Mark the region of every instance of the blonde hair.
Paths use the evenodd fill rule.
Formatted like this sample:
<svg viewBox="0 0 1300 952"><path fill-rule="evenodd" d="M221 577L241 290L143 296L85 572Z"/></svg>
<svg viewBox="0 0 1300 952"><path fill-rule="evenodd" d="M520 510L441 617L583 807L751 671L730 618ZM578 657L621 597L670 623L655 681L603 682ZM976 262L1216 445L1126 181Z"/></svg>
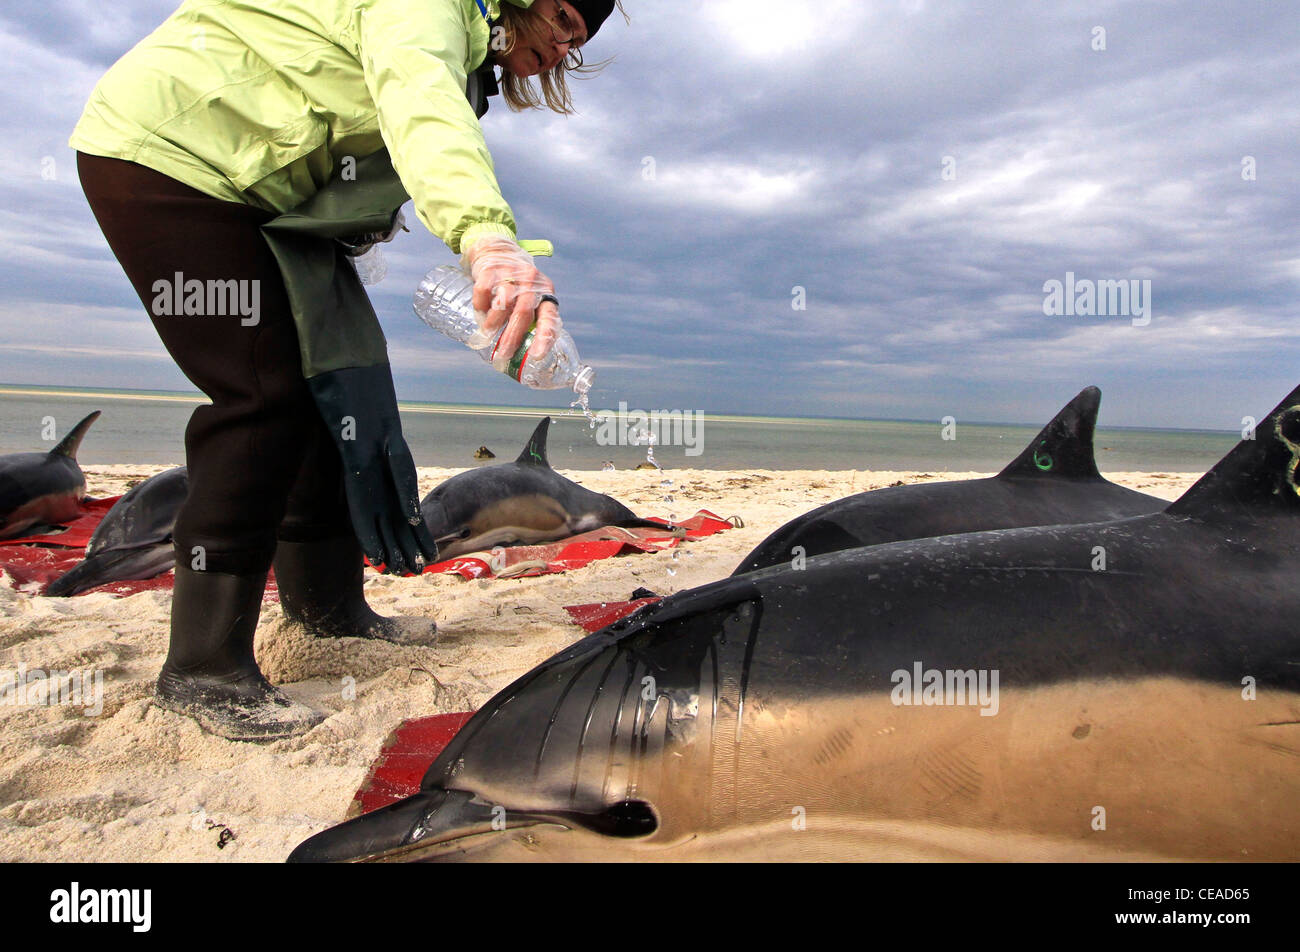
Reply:
<svg viewBox="0 0 1300 952"><path fill-rule="evenodd" d="M533 82L533 77L520 77L503 68L500 86L503 99L512 111L546 107L560 114L572 114L576 112L566 77L567 73L592 74L600 72L613 58L609 58L590 64L584 64L580 50L571 50L557 66L537 76L540 91ZM533 9L519 7L504 1L501 5L501 23L505 31L505 46L501 53L511 52L521 35L551 43L553 36L549 21ZM620 0L614 0L618 11L628 20Z"/></svg>

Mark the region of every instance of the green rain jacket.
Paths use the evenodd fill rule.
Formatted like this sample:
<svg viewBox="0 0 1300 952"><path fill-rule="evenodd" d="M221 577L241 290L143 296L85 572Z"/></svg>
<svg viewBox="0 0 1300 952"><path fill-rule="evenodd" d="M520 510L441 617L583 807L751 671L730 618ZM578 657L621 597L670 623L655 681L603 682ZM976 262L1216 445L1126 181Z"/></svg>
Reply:
<svg viewBox="0 0 1300 952"><path fill-rule="evenodd" d="M386 148L421 221L454 251L485 234L515 235L515 220L499 189L478 121L466 98L467 76L485 61L490 35L487 19L499 16L499 0L187 0L156 30L120 59L97 84L69 143L79 151L138 162L211 195L281 213L297 208L327 183L345 156L359 159ZM533 0L505 0L526 8Z"/></svg>
<svg viewBox="0 0 1300 952"><path fill-rule="evenodd" d="M515 221L497 185L475 109L466 98L467 77L485 61L490 32L487 20L499 16L498 0L214 0L187 0L167 21L114 65L96 87L69 144L80 151L138 162L214 196L283 213L262 228L282 271L299 334L303 375L309 379L332 370L387 364L386 345L377 316L338 240L387 229L409 194L423 223L455 251L486 234L515 235ZM347 157L356 161L348 179L335 174ZM534 0L508 0L525 8Z"/></svg>

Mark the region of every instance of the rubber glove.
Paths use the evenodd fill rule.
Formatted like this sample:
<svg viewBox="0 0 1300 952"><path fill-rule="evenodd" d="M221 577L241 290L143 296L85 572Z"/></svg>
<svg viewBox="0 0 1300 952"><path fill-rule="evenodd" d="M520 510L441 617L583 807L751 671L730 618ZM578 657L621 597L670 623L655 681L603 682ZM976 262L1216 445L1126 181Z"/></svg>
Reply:
<svg viewBox="0 0 1300 952"><path fill-rule="evenodd" d="M528 353L530 359L540 359L549 352L557 339L562 325L551 281L535 267L533 257L513 239L502 235L486 235L473 243L462 255L462 267L469 271L474 281L473 307L488 315L482 329L491 334L506 326L493 357L509 357L519 350L535 320L536 327Z"/></svg>
<svg viewBox="0 0 1300 952"><path fill-rule="evenodd" d="M307 379L309 387L340 452L343 461L345 489L352 523L364 554L373 566L388 574L419 574L426 565L437 562L437 546L421 515L415 464L401 432L397 401L388 364L332 370Z"/></svg>

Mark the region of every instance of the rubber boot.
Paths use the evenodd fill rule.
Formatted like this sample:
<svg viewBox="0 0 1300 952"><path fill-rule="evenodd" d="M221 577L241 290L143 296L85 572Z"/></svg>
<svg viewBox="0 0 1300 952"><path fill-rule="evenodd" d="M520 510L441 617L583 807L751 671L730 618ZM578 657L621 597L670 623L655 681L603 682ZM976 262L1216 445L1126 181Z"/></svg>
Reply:
<svg viewBox="0 0 1300 952"><path fill-rule="evenodd" d="M176 566L169 652L156 686L156 700L164 708L191 716L212 734L236 740L271 740L303 734L324 720L324 716L293 700L266 681L255 662L253 642L267 575L244 576L193 570L178 562Z"/></svg>
<svg viewBox="0 0 1300 952"><path fill-rule="evenodd" d="M400 644L430 644L436 639L436 622L428 617L388 618L375 613L366 603L363 588L364 570L361 547L353 535L308 542L279 541L273 564L281 602L287 620L301 624L317 637L356 637L384 640Z"/></svg>

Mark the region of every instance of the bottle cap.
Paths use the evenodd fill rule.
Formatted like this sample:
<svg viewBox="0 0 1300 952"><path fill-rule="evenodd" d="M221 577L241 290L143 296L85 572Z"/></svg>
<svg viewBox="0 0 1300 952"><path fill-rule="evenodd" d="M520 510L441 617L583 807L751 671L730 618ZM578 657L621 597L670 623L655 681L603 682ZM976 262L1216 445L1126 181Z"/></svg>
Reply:
<svg viewBox="0 0 1300 952"><path fill-rule="evenodd" d="M594 382L595 376L595 371L591 366L587 365L582 367L576 377L573 384L573 391L578 394L586 394L591 388Z"/></svg>

